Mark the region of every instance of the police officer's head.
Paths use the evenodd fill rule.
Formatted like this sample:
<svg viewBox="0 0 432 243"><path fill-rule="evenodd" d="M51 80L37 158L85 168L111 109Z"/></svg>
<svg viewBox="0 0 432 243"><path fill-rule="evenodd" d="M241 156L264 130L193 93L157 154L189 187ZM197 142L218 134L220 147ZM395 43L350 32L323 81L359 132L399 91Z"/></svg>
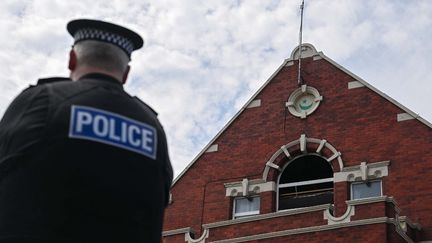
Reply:
<svg viewBox="0 0 432 243"><path fill-rule="evenodd" d="M68 31L74 38L74 45L70 53L69 68L71 71L71 79L76 80L82 76L89 73L100 73L109 75L124 83L126 80L129 70L129 63L132 51L143 47L143 39L136 33L121 26L106 22L96 20L80 19L69 22L67 26Z"/></svg>

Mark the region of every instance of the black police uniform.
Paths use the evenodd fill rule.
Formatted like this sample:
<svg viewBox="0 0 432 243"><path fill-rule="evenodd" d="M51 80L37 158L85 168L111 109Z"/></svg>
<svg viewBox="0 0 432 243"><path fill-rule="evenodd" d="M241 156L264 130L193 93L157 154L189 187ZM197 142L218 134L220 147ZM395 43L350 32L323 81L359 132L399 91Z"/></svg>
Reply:
<svg viewBox="0 0 432 243"><path fill-rule="evenodd" d="M100 74L89 74L74 82L65 79L41 80L38 85L29 88L21 93L10 105L0 123L0 242L160 242L163 212L168 200L168 193L173 174L167 151L167 145L164 131L153 110L136 98L127 94L120 83L112 77Z"/></svg>

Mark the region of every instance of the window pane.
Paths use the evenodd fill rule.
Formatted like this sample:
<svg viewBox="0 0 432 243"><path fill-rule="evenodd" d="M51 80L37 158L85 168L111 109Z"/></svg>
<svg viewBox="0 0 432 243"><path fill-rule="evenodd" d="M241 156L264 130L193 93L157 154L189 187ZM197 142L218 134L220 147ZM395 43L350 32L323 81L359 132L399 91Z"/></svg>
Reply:
<svg viewBox="0 0 432 243"><path fill-rule="evenodd" d="M372 182L364 183L353 183L351 187L352 191L352 199L356 199L373 197L377 197L382 195L381 186L381 181L370 181Z"/></svg>
<svg viewBox="0 0 432 243"><path fill-rule="evenodd" d="M288 164L288 165L284 170L279 182L281 184L296 182L311 180L326 178L330 178L333 177L333 171L330 165L326 160L321 157L313 155L308 155L296 159Z"/></svg>
<svg viewBox="0 0 432 243"><path fill-rule="evenodd" d="M331 190L330 192L326 192L317 194L308 195L296 197L289 197L283 198L281 197L279 201L279 209L290 209L303 207L307 207L324 204L333 203L333 193Z"/></svg>
<svg viewBox="0 0 432 243"><path fill-rule="evenodd" d="M235 213L241 213L255 211L259 211L260 205L260 197L253 197L251 198L236 198L235 201Z"/></svg>
<svg viewBox="0 0 432 243"><path fill-rule="evenodd" d="M290 162L284 169L279 179L279 199L278 210L306 207L323 204L333 203L333 190L334 186L333 181L333 171L329 162L322 157L315 155L305 155L297 158Z"/></svg>
<svg viewBox="0 0 432 243"><path fill-rule="evenodd" d="M327 183L322 183L307 185L298 186L297 188L297 192L300 194L309 193L307 194L313 193L317 193L327 191L333 191L333 182L325 182Z"/></svg>

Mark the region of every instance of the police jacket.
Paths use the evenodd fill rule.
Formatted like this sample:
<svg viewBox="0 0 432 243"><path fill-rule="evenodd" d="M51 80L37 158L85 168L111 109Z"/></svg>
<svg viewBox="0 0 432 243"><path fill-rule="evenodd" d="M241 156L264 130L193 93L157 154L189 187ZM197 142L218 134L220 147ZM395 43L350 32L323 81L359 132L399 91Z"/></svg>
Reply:
<svg viewBox="0 0 432 243"><path fill-rule="evenodd" d="M168 200L168 193L173 174L167 151L166 137L154 111L140 100L127 94L120 83L111 77L99 74L89 74L74 82L66 79L40 80L38 85L26 89L12 102L0 123L0 242L54 242L160 242L163 212Z"/></svg>

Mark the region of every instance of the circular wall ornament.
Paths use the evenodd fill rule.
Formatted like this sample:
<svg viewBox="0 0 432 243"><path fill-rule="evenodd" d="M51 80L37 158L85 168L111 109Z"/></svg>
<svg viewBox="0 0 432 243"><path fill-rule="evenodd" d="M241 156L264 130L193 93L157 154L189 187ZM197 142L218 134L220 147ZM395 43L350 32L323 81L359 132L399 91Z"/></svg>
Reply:
<svg viewBox="0 0 432 243"><path fill-rule="evenodd" d="M320 103L323 98L319 93L318 90L310 86L304 85L294 91L290 96L287 102L286 101L286 106L292 115L297 116L295 117L305 118L316 110Z"/></svg>

